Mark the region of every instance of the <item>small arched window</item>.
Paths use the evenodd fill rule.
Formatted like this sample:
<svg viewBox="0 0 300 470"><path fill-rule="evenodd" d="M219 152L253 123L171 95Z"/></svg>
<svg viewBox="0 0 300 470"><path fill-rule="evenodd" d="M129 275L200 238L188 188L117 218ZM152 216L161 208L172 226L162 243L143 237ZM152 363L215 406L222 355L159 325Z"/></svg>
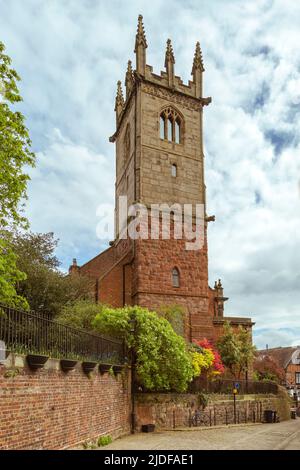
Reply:
<svg viewBox="0 0 300 470"><path fill-rule="evenodd" d="M177 177L177 166L176 164L172 164L171 167L171 173L172 177Z"/></svg>
<svg viewBox="0 0 300 470"><path fill-rule="evenodd" d="M173 287L177 287L176 288L180 287L180 277L178 269L175 267L174 269L173 267L172 274L172 283Z"/></svg>
<svg viewBox="0 0 300 470"><path fill-rule="evenodd" d="M160 117L160 138L165 140L179 144L182 143L182 119L174 109L168 107L161 112Z"/></svg>

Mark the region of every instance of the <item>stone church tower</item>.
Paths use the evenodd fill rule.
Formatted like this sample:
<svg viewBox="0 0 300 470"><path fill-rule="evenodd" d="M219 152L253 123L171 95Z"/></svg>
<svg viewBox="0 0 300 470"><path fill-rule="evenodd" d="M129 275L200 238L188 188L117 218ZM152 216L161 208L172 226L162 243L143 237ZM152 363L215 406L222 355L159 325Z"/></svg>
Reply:
<svg viewBox="0 0 300 470"><path fill-rule="evenodd" d="M125 78L125 97L119 80L115 102L116 130L110 140L116 147L116 170L115 193L116 198L115 221L115 239L108 249L81 267L74 261L70 271L88 275L95 279L95 300L116 306L131 305L144 306L154 310L165 305L181 305L185 313L185 332L188 340L205 338L216 339L225 320L223 289L220 280L212 290L208 284L207 227L209 221L215 219L206 215L206 193L204 173L203 132L203 111L212 99L203 97L203 80L204 66L199 42L196 46L192 68L192 80L186 85L174 72L175 59L171 41L167 41L165 56L165 70L158 76L146 62L147 42L141 16L139 16L135 45L136 66L134 71L129 60ZM161 231L159 237L144 239L121 239L122 229L119 225L119 196L127 196L128 204L140 203L147 207L150 217L150 206L154 204L193 204L201 204L203 208L203 243L201 249L186 250L186 240L174 238L174 218L171 213L171 239L163 239ZM242 324L251 329L251 319L226 317L234 325Z"/></svg>

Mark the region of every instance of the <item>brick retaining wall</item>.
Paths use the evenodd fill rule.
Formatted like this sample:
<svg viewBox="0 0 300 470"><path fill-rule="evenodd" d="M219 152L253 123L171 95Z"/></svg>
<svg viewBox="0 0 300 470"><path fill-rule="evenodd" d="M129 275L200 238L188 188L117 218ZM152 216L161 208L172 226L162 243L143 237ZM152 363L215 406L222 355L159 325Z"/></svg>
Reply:
<svg viewBox="0 0 300 470"><path fill-rule="evenodd" d="M48 360L44 369L34 372L27 367L24 356L9 356L9 367L0 366L0 449L61 449L74 446L86 440L109 434L114 437L126 434L130 431L130 398L129 377L127 372L114 378L108 373L102 375L95 369L90 378L82 371L80 363L78 363L75 370L67 373L61 372L58 360Z"/></svg>

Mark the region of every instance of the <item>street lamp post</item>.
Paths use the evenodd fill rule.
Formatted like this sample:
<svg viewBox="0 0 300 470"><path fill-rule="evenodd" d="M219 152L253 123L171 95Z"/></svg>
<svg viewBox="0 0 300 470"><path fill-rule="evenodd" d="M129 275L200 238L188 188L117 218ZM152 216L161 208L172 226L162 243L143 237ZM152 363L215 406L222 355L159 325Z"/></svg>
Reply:
<svg viewBox="0 0 300 470"><path fill-rule="evenodd" d="M132 333L134 338L133 344L131 348L131 433L134 434L135 432L135 370L136 356L134 344L135 340L136 332L136 321L133 317L129 322L131 327L130 329L130 333Z"/></svg>

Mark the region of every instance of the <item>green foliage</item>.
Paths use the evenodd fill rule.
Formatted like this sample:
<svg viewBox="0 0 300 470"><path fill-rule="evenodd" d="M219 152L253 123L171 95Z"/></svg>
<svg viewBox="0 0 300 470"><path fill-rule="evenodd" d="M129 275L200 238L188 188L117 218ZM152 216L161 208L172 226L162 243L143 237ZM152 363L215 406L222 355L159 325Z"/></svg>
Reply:
<svg viewBox="0 0 300 470"><path fill-rule="evenodd" d="M24 165L29 166L34 166L35 160L35 155L30 151L31 143L28 131L24 123L24 117L20 112L10 110L9 103L12 105L22 100L18 90L17 83L20 79L16 71L11 68L11 59L3 53L5 49L2 42L0 42L0 77L1 93L2 99L0 103L0 227L2 228L12 224L27 226L26 218L21 213L19 205L21 200L26 197L26 189L29 176L23 173Z"/></svg>
<svg viewBox="0 0 300 470"><path fill-rule="evenodd" d="M202 348L202 349L201 353L198 349L198 351L192 350L191 352L192 358L192 362L194 374L194 378L200 376L203 371L207 371L212 367L214 360L214 355L212 351L208 349Z"/></svg>
<svg viewBox="0 0 300 470"><path fill-rule="evenodd" d="M285 370L278 363L274 358L266 354L264 357L259 356L254 359L253 366L254 371L253 375L256 380L265 381L273 381L279 383L285 383Z"/></svg>
<svg viewBox="0 0 300 470"><path fill-rule="evenodd" d="M97 449L97 445L91 441L87 441L83 443L82 446L84 450L93 450Z"/></svg>
<svg viewBox="0 0 300 470"><path fill-rule="evenodd" d="M98 442L97 440L98 447L105 446L111 443L112 443L112 437L109 435L105 436L103 436L99 437Z"/></svg>
<svg viewBox="0 0 300 470"><path fill-rule="evenodd" d="M241 374L246 371L254 356L255 348L252 344L251 337L248 331L240 326L236 332L233 329L227 321L224 325L224 333L218 341L217 343L217 347L221 356L223 363L230 371L235 378L240 378Z"/></svg>
<svg viewBox="0 0 300 470"><path fill-rule="evenodd" d="M162 317L169 321L173 328L175 332L179 335L184 336L184 320L185 312L182 306L175 304L171 305L169 305L161 306L158 311L157 313Z"/></svg>
<svg viewBox="0 0 300 470"><path fill-rule="evenodd" d="M198 402L200 407L204 410L207 406L209 402L209 395L203 392L200 392L196 395L198 395Z"/></svg>
<svg viewBox="0 0 300 470"><path fill-rule="evenodd" d="M87 299L91 297L93 287L90 280L86 277L77 275L67 276L62 273L58 269L60 263L54 253L58 242L54 237L53 233L45 233L47 234L14 231L10 233L11 244L13 251L17 256L16 264L19 271L26 273L26 278L19 279L16 285L16 291L19 296L27 299L31 309L37 312L42 312L54 316L61 312L64 307L73 305L78 300ZM67 312L72 314L71 309ZM72 319L75 321L74 314Z"/></svg>
<svg viewBox="0 0 300 470"><path fill-rule="evenodd" d="M94 442L91 440L85 441L82 445L83 449L86 450L95 450L99 447L105 446L111 443L112 443L112 437L109 435L105 435L107 436L100 436L96 442Z"/></svg>
<svg viewBox="0 0 300 470"><path fill-rule="evenodd" d="M128 347L133 349L136 359L136 370L137 378L141 386L148 390L174 390L182 392L186 390L189 382L193 379L193 370L191 357L187 349L184 339L175 333L168 321L158 316L155 312L151 312L145 308L135 306L116 309L105 307L102 308L102 312L97 315L93 324L95 329L101 333L112 335L124 339Z"/></svg>
<svg viewBox="0 0 300 470"><path fill-rule="evenodd" d="M31 151L31 143L23 114L10 108L22 100L18 90L17 83L20 79L16 71L11 68L11 60L4 52L4 45L0 41L0 302L23 308L28 308L27 301L17 293L15 287L18 282L24 280L25 276L17 267L15 255L6 232L7 227L27 227L27 221L20 206L22 200L26 199L26 192L29 176L24 173L24 166L34 166L36 156Z"/></svg>
<svg viewBox="0 0 300 470"><path fill-rule="evenodd" d="M97 314L101 313L102 309L101 305L91 301L87 300L79 300L73 304L69 304L63 307L60 313L56 319L63 324L90 331L94 329L92 324Z"/></svg>
<svg viewBox="0 0 300 470"><path fill-rule="evenodd" d="M17 293L16 289L16 285L26 279L26 274L17 268L17 257L11 247L11 242L7 239L2 238L0 233L0 303L9 305L27 310L30 308L25 298Z"/></svg>
<svg viewBox="0 0 300 470"><path fill-rule="evenodd" d="M8 369L4 374L4 378L14 378L20 374L20 372L18 368L10 368L12 369Z"/></svg>

